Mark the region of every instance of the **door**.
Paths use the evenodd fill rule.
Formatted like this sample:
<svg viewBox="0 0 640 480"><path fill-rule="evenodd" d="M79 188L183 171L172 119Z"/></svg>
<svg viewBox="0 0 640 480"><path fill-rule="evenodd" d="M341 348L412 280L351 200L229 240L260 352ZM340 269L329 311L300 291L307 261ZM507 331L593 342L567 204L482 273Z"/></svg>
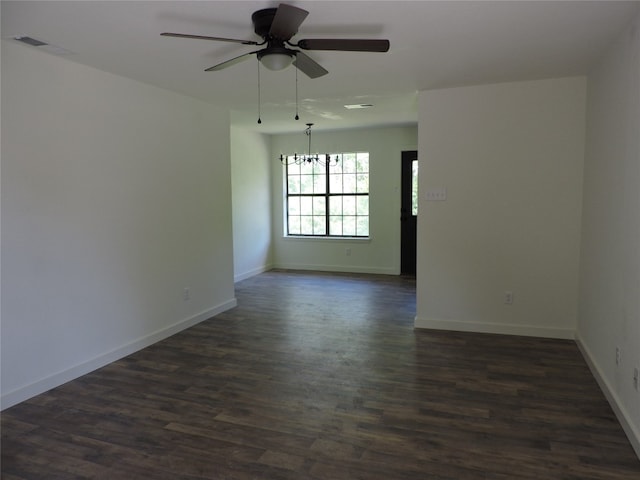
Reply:
<svg viewBox="0 0 640 480"><path fill-rule="evenodd" d="M418 172L418 160L417 151L402 151L402 158L401 189L401 274L411 275L415 275L416 271L417 222L417 210L418 194L417 190Z"/></svg>

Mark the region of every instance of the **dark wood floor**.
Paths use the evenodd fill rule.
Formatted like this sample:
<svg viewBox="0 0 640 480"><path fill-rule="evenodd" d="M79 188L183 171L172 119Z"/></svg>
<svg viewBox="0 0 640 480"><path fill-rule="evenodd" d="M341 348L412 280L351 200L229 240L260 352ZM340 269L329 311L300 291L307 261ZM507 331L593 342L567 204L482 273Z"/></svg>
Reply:
<svg viewBox="0 0 640 480"><path fill-rule="evenodd" d="M573 342L505 336L413 330L416 285L411 278L286 272L269 272L237 284L238 307L131 356L2 412L2 478L6 480L87 478L114 479L271 479L454 480L475 479L549 480L640 479L640 463Z"/></svg>

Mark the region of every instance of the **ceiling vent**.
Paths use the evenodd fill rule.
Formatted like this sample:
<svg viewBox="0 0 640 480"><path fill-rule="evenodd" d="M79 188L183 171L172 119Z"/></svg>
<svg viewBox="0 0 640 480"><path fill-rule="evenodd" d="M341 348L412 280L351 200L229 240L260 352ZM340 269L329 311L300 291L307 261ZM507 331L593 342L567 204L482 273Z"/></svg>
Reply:
<svg viewBox="0 0 640 480"><path fill-rule="evenodd" d="M14 40L18 41L31 46L38 47L39 49L55 55L68 55L74 53L70 51L58 46L52 45L29 36L13 36Z"/></svg>
<svg viewBox="0 0 640 480"><path fill-rule="evenodd" d="M14 39L29 45L38 47L40 46L49 45L46 43L28 36L15 36Z"/></svg>
<svg viewBox="0 0 640 480"><path fill-rule="evenodd" d="M364 109L373 107L373 104L352 104L348 105L344 105L344 108L351 110L356 109Z"/></svg>

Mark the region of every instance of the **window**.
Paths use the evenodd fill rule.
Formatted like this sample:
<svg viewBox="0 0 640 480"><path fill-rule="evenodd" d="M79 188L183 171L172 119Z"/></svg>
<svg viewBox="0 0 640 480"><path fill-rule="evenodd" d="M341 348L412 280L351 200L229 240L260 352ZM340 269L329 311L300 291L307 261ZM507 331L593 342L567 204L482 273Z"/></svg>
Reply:
<svg viewBox="0 0 640 480"><path fill-rule="evenodd" d="M288 157L290 164L286 164L286 215L287 235L294 236L336 237L369 237L369 154L365 152L353 153L330 154L332 160L338 157L337 165L322 165L314 162L310 163L295 164L292 157Z"/></svg>
<svg viewBox="0 0 640 480"><path fill-rule="evenodd" d="M412 215L417 217L418 211L418 160L412 160L412 179L411 181L412 185Z"/></svg>

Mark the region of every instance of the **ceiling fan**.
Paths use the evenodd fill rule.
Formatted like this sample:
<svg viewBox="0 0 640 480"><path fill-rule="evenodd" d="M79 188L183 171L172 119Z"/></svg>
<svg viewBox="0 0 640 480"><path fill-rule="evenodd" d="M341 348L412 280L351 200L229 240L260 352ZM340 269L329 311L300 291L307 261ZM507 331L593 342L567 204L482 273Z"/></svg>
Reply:
<svg viewBox="0 0 640 480"><path fill-rule="evenodd" d="M390 44L388 40L378 39L303 39L294 44L290 42L309 12L300 8L282 3L276 8L261 9L252 14L252 21L255 33L262 38L263 42L167 32L160 34L164 36L219 41L237 43L245 45L264 46L264 48L243 54L206 69L205 71L216 71L221 70L241 62L256 54L259 61L267 68L275 71L284 69L291 64L311 78L316 78L329 73L321 65L300 50L322 50L345 51L374 52L388 52Z"/></svg>

